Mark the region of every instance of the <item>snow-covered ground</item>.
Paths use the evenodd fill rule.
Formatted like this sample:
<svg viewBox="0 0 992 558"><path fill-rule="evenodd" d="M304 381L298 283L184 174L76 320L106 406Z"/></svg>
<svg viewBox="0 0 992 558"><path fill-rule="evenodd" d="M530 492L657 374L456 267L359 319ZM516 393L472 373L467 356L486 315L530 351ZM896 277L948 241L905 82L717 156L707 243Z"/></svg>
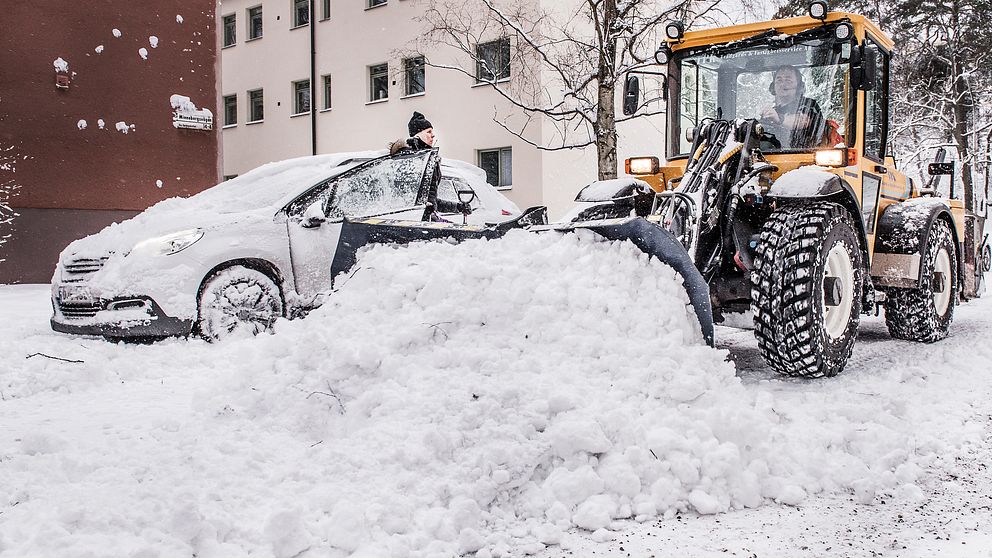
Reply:
<svg viewBox="0 0 992 558"><path fill-rule="evenodd" d="M53 334L46 323L51 311L47 286L0 286L0 556L194 556L516 556L992 556L992 474L987 468L992 430L992 298L959 305L950 338L932 346L889 340L881 318L864 318L852 361L841 377L814 381L781 379L763 365L750 332L718 327L716 350L703 346L673 271L624 244L599 243L588 235L517 234L500 241L373 248L328 303L304 320L278 323L275 334L214 344L180 338L152 345L113 345L102 340Z"/></svg>

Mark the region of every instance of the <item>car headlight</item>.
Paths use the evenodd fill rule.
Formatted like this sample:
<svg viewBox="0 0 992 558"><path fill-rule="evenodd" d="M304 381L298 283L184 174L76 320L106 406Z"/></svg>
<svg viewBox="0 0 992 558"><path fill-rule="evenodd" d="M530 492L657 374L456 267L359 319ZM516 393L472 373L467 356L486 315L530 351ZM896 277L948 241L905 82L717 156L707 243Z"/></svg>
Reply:
<svg viewBox="0 0 992 558"><path fill-rule="evenodd" d="M175 254L189 247L203 237L204 233L201 229L190 229L145 240L135 245L134 251L146 251L151 252L157 255L170 255Z"/></svg>

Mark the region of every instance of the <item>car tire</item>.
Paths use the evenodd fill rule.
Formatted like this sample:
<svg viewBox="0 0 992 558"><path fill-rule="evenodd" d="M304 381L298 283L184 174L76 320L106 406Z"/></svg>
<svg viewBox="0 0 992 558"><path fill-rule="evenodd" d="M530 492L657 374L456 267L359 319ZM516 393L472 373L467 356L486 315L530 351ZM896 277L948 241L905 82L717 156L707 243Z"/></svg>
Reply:
<svg viewBox="0 0 992 558"><path fill-rule="evenodd" d="M275 320L284 315L284 302L278 285L273 279L260 271L242 266L234 266L218 270L204 282L199 295L197 331L205 340L212 341L221 339L237 331L246 331L254 335L270 329Z"/></svg>
<svg viewBox="0 0 992 558"><path fill-rule="evenodd" d="M951 323L958 292L957 262L953 238L950 227L945 220L937 220L929 233L920 265L922 269L921 278L917 288L888 288L885 305L885 321L891 336L900 339L930 343L946 338ZM942 275L942 279L937 281L938 273Z"/></svg>
<svg viewBox="0 0 992 558"><path fill-rule="evenodd" d="M857 333L862 305L863 277L863 255L852 218L843 207L833 203L818 202L782 207L773 212L762 229L756 252L755 269L751 276L754 332L761 353L767 363L778 372L792 376L813 377L834 376L843 369L852 352Z"/></svg>

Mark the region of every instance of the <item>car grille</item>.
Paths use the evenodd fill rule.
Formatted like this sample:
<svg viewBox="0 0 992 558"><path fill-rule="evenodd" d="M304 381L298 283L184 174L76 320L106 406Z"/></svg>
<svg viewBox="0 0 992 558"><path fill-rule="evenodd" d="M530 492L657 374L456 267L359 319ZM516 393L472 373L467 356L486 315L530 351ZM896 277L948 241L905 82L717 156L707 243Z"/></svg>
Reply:
<svg viewBox="0 0 992 558"><path fill-rule="evenodd" d="M103 310L103 303L100 301L94 301L92 302L77 303L71 302L59 302L59 310L64 317L68 319L94 317L99 311Z"/></svg>
<svg viewBox="0 0 992 558"><path fill-rule="evenodd" d="M77 258L64 263L62 281L68 283L79 282L84 280L90 275L100 270L108 259L108 256L97 258Z"/></svg>

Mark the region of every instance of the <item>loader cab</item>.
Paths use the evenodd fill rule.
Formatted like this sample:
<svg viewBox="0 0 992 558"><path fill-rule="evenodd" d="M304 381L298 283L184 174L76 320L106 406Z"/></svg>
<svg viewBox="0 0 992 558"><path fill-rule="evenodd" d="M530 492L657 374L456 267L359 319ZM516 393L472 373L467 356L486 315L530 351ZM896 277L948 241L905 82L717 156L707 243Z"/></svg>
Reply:
<svg viewBox="0 0 992 558"><path fill-rule="evenodd" d="M679 176L689 154L695 127L707 119L757 119L767 132L760 149L783 172L802 165L815 164L830 167L886 166L895 171L894 160L887 156L888 114L888 71L893 42L871 22L856 14L830 12L817 19L808 16L684 33L675 28L654 56L664 77L658 82L667 103L666 166L653 183L664 190L666 180Z"/></svg>

